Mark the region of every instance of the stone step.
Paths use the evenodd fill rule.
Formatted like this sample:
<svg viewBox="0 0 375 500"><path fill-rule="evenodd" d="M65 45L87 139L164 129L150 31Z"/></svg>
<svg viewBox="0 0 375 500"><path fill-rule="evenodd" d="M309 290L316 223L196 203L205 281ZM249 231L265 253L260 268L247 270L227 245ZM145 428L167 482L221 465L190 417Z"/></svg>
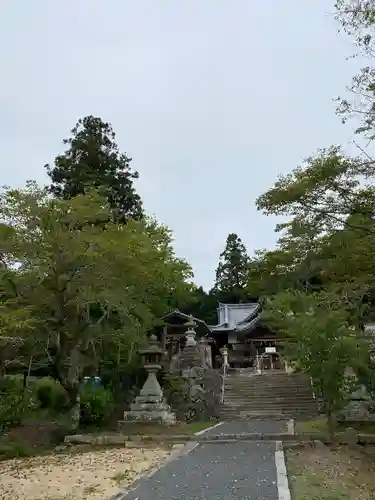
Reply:
<svg viewBox="0 0 375 500"><path fill-rule="evenodd" d="M302 380L308 380L309 378L307 375L291 373L292 374L283 373L285 374L275 375L271 374L271 376L265 373L261 375L252 375L251 377L243 375L227 375L225 380L234 380L245 381L247 380L253 382L255 381L260 382L265 381L280 382L283 380L297 381Z"/></svg>
<svg viewBox="0 0 375 500"><path fill-rule="evenodd" d="M227 377L225 384L224 401L221 410L221 419L226 420L240 420L247 416L252 418L256 415L271 414L276 418L282 416L293 418L305 417L314 418L317 414L318 407L313 395L309 378L303 374L270 373L250 376L234 374Z"/></svg>
<svg viewBox="0 0 375 500"><path fill-rule="evenodd" d="M281 405L285 406L289 405L290 406L303 406L307 405L307 406L316 404L316 399L306 399L302 401L279 399L272 401L260 401L254 400L250 401L246 399L238 399L235 401L229 399L224 399L223 406L231 407L234 406L241 406L245 405L250 406L268 406Z"/></svg>
<svg viewBox="0 0 375 500"><path fill-rule="evenodd" d="M277 392L269 393L250 393L252 392L246 393L234 393L229 391L225 391L224 394L225 399L256 399L265 400L277 398L292 399L296 399L313 398L313 394L308 392L303 392L291 394L290 392L282 393Z"/></svg>
<svg viewBox="0 0 375 500"><path fill-rule="evenodd" d="M224 388L224 392L229 395L237 395L241 396L242 395L246 397L252 396L255 397L265 395L268 397L272 397L274 395L290 395L294 397L298 397L300 395L311 395L312 397L313 392L307 388L302 388L299 390L291 390L285 389L279 390L275 389L259 390L260 389L252 390L251 389L245 390L236 390L232 389Z"/></svg>
<svg viewBox="0 0 375 500"><path fill-rule="evenodd" d="M313 418L318 416L317 412L313 411L304 411L300 412L294 411L285 412L285 411L280 412L276 411L261 411L263 410L256 411L252 411L248 411L234 412L228 413L226 412L220 413L220 419L224 419L233 420L237 419L239 417L248 416L250 417L272 415L287 419L292 418L297 418L304 417Z"/></svg>
<svg viewBox="0 0 375 500"><path fill-rule="evenodd" d="M233 414L245 412L255 412L257 413L262 412L281 413L279 414L288 413L286 414L293 413L310 413L317 414L317 408L313 406L311 407L292 408L276 407L271 408L249 407L227 408L222 408L220 412L222 414Z"/></svg>
<svg viewBox="0 0 375 500"><path fill-rule="evenodd" d="M263 382L256 383L252 382L238 382L226 381L225 384L226 387L282 387L302 387L307 386L311 387L310 383L298 382L291 382L285 381L285 383L281 383Z"/></svg>
<svg viewBox="0 0 375 500"><path fill-rule="evenodd" d="M311 418L317 417L318 413L315 409L305 410L287 410L283 409L267 410L262 410L256 409L254 410L243 410L235 412L220 412L220 418L236 418L237 416L244 415L266 414L270 414L284 416L287 418L293 418L293 416L300 416L305 415Z"/></svg>
<svg viewBox="0 0 375 500"><path fill-rule="evenodd" d="M236 406L245 404L251 406L257 405L258 406L272 406L277 404L281 404L285 406L301 406L306 405L315 404L315 400L311 398L302 399L300 400L279 398L272 401L265 400L261 400L253 399L250 401L247 399L224 399L226 406Z"/></svg>
<svg viewBox="0 0 375 500"><path fill-rule="evenodd" d="M224 395L224 402L229 405L245 403L250 405L251 404L260 404L258 405L267 404L277 403L300 404L298 405L317 401L312 397L297 398L281 397L275 397L267 399L268 398L237 398L229 397Z"/></svg>
<svg viewBox="0 0 375 500"><path fill-rule="evenodd" d="M301 373L266 373L264 372L261 374L244 375L238 374L231 374L226 376L227 380L286 380L284 379L290 380L294 380L309 379L308 375Z"/></svg>
<svg viewBox="0 0 375 500"><path fill-rule="evenodd" d="M305 392L312 393L312 389L309 387L302 386L292 388L290 387L245 387L241 388L224 386L224 390L228 392L239 393L270 393L287 392L297 394L300 392Z"/></svg>
<svg viewBox="0 0 375 500"><path fill-rule="evenodd" d="M255 406L248 406L244 405L236 407L228 408L221 408L221 411L231 412L234 411L256 411L269 410L276 411L274 410L287 411L309 411L317 409L316 405L302 406L288 406L282 405L268 406L268 407L253 405Z"/></svg>
<svg viewBox="0 0 375 500"><path fill-rule="evenodd" d="M292 389L294 388L307 387L311 387L311 385L309 384L299 383L287 384L289 383L281 384L264 383L262 384L241 384L225 383L225 387L232 388L237 388L241 389L252 388L252 389L259 388L283 388L287 387Z"/></svg>

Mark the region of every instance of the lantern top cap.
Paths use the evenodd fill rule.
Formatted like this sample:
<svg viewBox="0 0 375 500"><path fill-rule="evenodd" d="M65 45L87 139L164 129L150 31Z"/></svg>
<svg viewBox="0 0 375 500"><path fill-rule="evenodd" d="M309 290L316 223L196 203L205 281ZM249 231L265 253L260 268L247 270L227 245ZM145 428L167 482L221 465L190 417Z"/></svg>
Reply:
<svg viewBox="0 0 375 500"><path fill-rule="evenodd" d="M197 325L198 324L194 321L194 317L191 315L189 315L189 319L188 320L185 324L185 325L189 330L194 329Z"/></svg>
<svg viewBox="0 0 375 500"><path fill-rule="evenodd" d="M149 345L144 348L139 350L139 354L143 355L152 354L161 354L164 352L159 343L157 338L154 334L150 336L149 341Z"/></svg>

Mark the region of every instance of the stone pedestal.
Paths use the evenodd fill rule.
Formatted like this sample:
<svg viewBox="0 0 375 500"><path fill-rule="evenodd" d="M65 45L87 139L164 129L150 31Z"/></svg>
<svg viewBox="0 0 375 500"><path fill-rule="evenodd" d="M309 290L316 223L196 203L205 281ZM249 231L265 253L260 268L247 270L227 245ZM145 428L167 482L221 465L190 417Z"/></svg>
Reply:
<svg viewBox="0 0 375 500"><path fill-rule="evenodd" d="M124 420L131 422L150 422L172 424L176 421L175 415L171 411L171 409L164 399L163 392L157 379L156 374L160 367L157 365L153 366L148 364L147 368L148 372L148 377L143 387L133 403L130 406L130 411L124 412Z"/></svg>

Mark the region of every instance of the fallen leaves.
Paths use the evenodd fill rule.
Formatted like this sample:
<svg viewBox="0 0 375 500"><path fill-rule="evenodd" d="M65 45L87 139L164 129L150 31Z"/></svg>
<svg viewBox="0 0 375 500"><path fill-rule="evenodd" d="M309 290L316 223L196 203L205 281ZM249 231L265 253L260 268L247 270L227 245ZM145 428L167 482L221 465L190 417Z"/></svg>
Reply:
<svg viewBox="0 0 375 500"><path fill-rule="evenodd" d="M112 496L119 492L120 487L126 487L137 479L146 470L154 466L168 456L168 451L161 449L135 449L118 448L112 449L97 450L84 453L66 454L61 454L32 458L10 460L1 463L0 488L0 500L7 500L75 500L97 500Z"/></svg>

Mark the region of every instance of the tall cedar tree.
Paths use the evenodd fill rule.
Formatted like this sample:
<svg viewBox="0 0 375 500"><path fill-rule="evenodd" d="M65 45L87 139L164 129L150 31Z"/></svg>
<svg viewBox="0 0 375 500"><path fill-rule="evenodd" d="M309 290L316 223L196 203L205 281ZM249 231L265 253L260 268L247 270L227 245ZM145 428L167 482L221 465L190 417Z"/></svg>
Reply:
<svg viewBox="0 0 375 500"><path fill-rule="evenodd" d="M56 198L69 199L84 193L88 190L95 188L101 191L102 195L107 199L112 210L115 220L125 222L130 219L140 220L143 216L142 202L133 185L133 180L138 178L138 173L132 170L130 166L131 159L125 153L121 153L115 141L115 134L111 125L98 117L88 116L79 120L71 132L72 136L62 142L69 147L63 154L56 157L53 167L46 165L47 172L52 181L49 189Z"/></svg>
<svg viewBox="0 0 375 500"><path fill-rule="evenodd" d="M245 289L248 283L249 267L250 260L247 254L246 249L240 237L234 233L230 233L227 238L225 249L220 255L220 261L216 273L216 280L214 288L219 300L238 302L245 299Z"/></svg>

